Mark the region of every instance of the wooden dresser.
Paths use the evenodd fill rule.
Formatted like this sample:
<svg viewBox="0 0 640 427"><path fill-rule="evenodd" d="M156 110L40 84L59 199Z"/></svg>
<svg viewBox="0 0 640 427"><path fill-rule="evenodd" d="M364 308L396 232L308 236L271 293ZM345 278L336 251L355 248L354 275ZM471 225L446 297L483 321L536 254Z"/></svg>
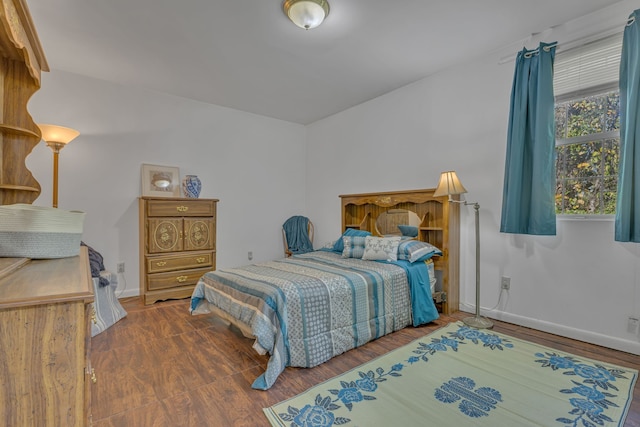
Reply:
<svg viewBox="0 0 640 427"><path fill-rule="evenodd" d="M79 256L53 260L35 260L0 257L0 425L11 426L85 426L91 424L90 405L90 384L95 378L90 362L90 320L92 312L93 290L88 260L87 249L83 247Z"/></svg>
<svg viewBox="0 0 640 427"><path fill-rule="evenodd" d="M140 197L139 202L140 234L140 293L146 304L151 304L159 300L190 297L197 281L207 271L215 270L216 250L216 213L217 199L168 198Z"/></svg>

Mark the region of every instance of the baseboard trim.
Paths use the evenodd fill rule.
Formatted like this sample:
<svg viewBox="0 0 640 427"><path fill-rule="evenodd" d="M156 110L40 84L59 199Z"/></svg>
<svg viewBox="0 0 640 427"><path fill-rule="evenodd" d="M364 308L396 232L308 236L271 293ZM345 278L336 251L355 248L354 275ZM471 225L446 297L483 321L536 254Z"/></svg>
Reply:
<svg viewBox="0 0 640 427"><path fill-rule="evenodd" d="M522 316L510 313L494 310L490 312L481 309L481 314L486 317L522 326L531 328L569 338L574 339L633 354L640 355L640 343L615 337L605 335L585 330L570 327L532 318ZM475 307L461 303L460 310L471 313L475 313Z"/></svg>
<svg viewBox="0 0 640 427"><path fill-rule="evenodd" d="M116 294L119 299L121 298L125 298L129 297L138 296L140 295L139 289L125 289L121 294L119 290L116 290Z"/></svg>

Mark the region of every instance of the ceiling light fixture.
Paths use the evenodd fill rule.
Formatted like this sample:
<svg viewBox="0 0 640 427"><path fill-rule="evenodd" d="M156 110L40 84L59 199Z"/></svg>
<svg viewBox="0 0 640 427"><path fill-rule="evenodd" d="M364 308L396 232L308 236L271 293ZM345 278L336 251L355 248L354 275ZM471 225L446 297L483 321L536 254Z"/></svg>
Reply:
<svg viewBox="0 0 640 427"><path fill-rule="evenodd" d="M301 28L308 29L314 28L320 25L329 14L329 3L325 0L284 0L283 7L284 12L294 24Z"/></svg>

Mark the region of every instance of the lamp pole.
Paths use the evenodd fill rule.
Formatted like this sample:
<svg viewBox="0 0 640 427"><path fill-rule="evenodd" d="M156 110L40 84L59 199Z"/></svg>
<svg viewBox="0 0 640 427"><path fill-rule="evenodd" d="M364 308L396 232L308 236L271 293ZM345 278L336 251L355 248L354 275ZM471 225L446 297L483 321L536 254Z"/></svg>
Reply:
<svg viewBox="0 0 640 427"><path fill-rule="evenodd" d="M53 152L53 197L52 206L57 209L58 206L58 172L59 152L65 145L64 143L52 141L46 141L47 146L50 147Z"/></svg>
<svg viewBox="0 0 640 427"><path fill-rule="evenodd" d="M480 242L479 219L479 211L480 205L476 202L469 202L465 201L463 205L472 205L475 212L475 237L476 243L475 247L476 275L475 316L463 319L463 322L468 326L480 329L489 329L493 327L493 322L486 318L481 317L480 312Z"/></svg>

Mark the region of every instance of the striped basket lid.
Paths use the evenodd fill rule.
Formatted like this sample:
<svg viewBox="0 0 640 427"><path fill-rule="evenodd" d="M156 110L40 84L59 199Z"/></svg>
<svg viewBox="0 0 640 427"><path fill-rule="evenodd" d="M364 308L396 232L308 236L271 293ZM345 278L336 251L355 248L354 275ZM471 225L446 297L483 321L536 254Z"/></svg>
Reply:
<svg viewBox="0 0 640 427"><path fill-rule="evenodd" d="M27 204L0 205L0 232L15 232L46 233L50 232L59 233L82 233L85 213L80 211L68 211L56 208L37 206Z"/></svg>

